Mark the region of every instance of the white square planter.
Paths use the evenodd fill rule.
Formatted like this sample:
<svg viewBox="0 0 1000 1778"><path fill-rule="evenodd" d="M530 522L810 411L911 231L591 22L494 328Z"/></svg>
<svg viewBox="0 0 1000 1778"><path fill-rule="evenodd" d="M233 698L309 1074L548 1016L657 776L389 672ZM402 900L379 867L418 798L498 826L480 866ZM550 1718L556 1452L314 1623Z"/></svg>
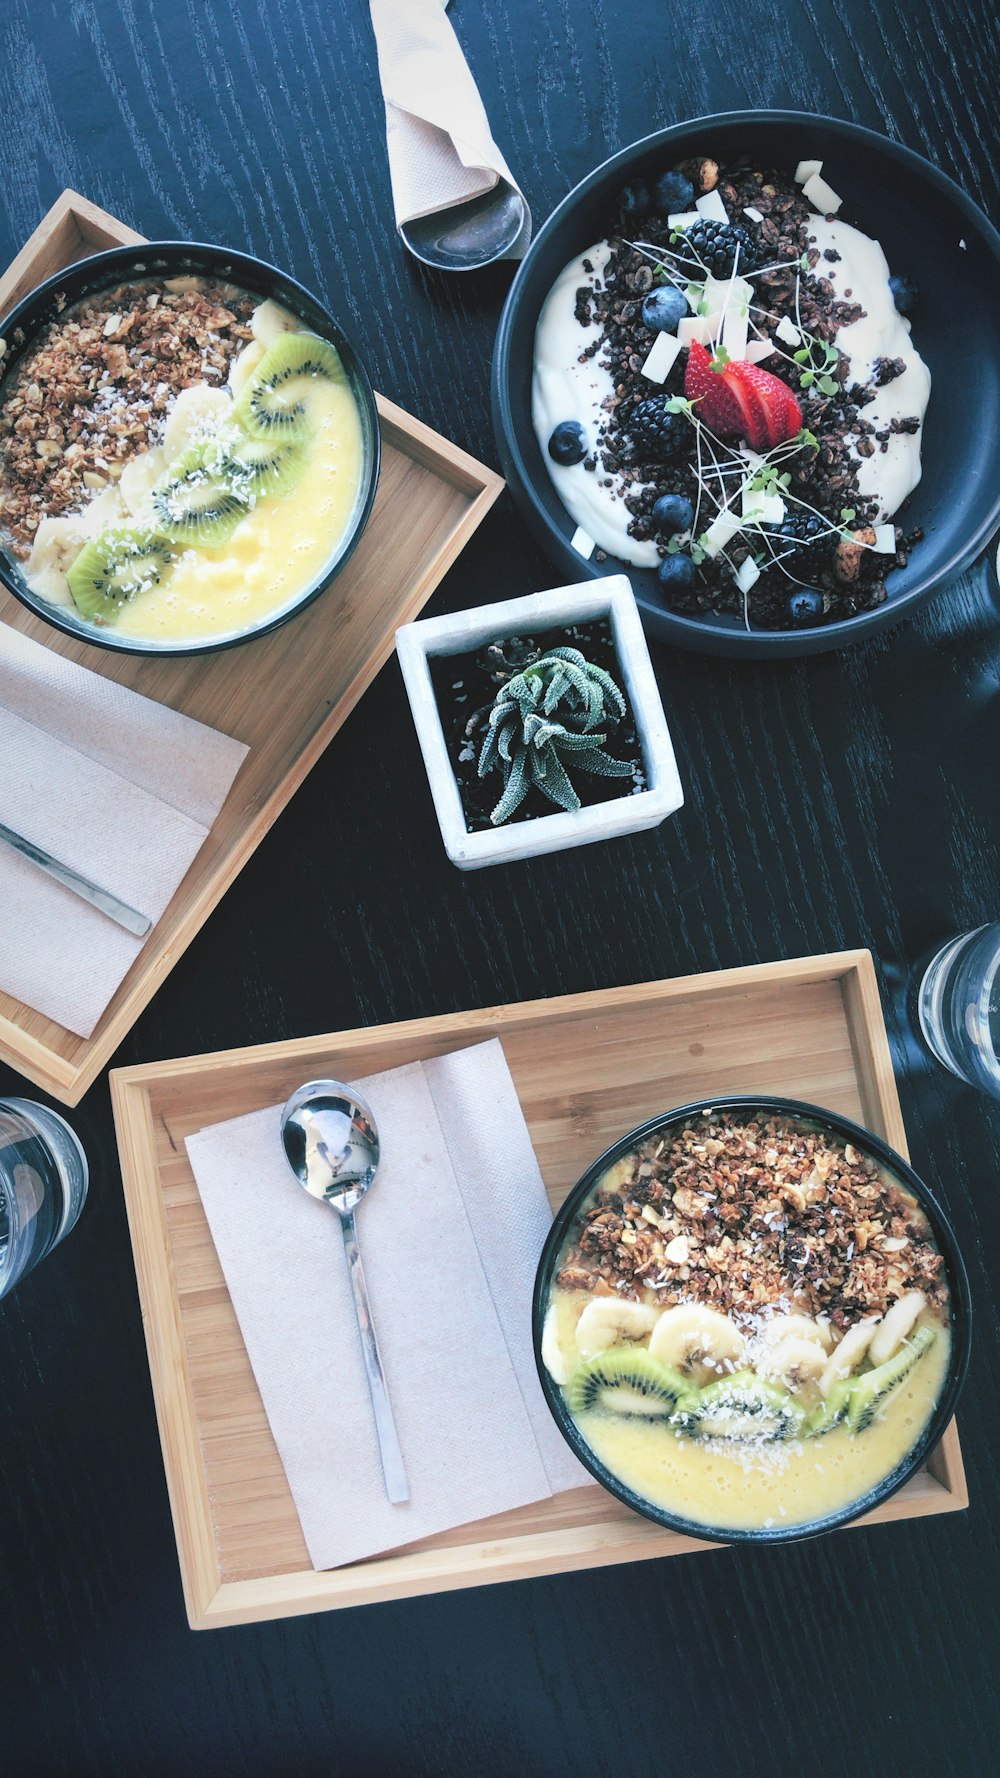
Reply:
<svg viewBox="0 0 1000 1778"><path fill-rule="evenodd" d="M651 828L681 807L683 799L674 753L635 600L627 577L620 574L407 625L396 631L397 651L447 855L461 869L514 861ZM591 806L475 832L468 831L431 680L430 658L465 653L496 639L603 619L609 619L617 656L617 678L627 693L643 754L647 788L638 793Z"/></svg>

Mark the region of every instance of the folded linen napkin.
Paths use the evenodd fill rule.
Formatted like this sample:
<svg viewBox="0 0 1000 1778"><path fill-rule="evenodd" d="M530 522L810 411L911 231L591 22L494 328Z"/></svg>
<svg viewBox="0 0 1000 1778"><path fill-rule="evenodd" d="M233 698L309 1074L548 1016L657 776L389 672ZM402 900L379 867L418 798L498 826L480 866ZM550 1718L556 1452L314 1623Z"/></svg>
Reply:
<svg viewBox="0 0 1000 1778"><path fill-rule="evenodd" d="M524 198L494 140L479 92L445 9L448 0L369 0L386 109L387 145L397 227L467 202L490 191L503 182ZM520 259L526 253L532 235L530 214L525 204L525 223L505 258Z"/></svg>
<svg viewBox="0 0 1000 1778"><path fill-rule="evenodd" d="M352 1083L371 1105L380 1132L381 1160L377 1182L356 1212L375 1325L410 1487L410 1502L392 1506L386 1496L337 1214L298 1187L283 1156L278 1105L208 1128L186 1139L188 1154L261 1396L297 1509L314 1568L339 1566L585 1483L590 1479L566 1446L546 1408L534 1367L530 1323L531 1292L537 1258L551 1218L543 1183L501 1044L496 1040Z"/></svg>
<svg viewBox="0 0 1000 1778"><path fill-rule="evenodd" d="M0 821L155 920L163 913L217 817L248 748L242 744L79 665L6 626L0 624ZM144 943L7 847L0 844L0 988L80 1036L88 1037Z"/></svg>

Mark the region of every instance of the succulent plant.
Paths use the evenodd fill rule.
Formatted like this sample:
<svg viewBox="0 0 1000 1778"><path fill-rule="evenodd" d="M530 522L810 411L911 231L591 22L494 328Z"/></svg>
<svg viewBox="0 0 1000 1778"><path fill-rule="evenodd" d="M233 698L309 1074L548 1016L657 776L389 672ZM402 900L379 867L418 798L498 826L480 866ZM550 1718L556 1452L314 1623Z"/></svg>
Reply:
<svg viewBox="0 0 1000 1778"><path fill-rule="evenodd" d="M634 769L630 763L613 758L603 751L607 727L618 725L626 710L624 695L606 671L587 660L578 649L557 646L511 678L497 690L477 768L481 779L493 771L503 771L504 791L490 818L495 827L509 820L534 785L555 805L570 812L581 808L580 799L568 775L570 770L605 777L629 777Z"/></svg>

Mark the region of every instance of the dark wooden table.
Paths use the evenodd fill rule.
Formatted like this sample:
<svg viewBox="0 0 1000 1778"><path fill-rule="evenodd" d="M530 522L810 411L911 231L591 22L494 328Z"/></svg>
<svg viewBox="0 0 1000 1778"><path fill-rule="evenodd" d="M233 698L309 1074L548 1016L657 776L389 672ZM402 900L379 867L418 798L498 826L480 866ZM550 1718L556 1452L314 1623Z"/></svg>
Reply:
<svg viewBox="0 0 1000 1778"><path fill-rule="evenodd" d="M835 1778L984 1778L1000 1769L998 1482L994 1281L1000 1256L1000 1108L928 1065L907 1041L900 987L917 958L952 931L999 916L1000 618L984 582L970 575L899 632L813 663L752 667L656 651L688 799L680 817L632 841L466 878L445 861L396 665L385 670L123 1046L123 1063L862 944L878 957L913 1157L949 1201L972 1270L977 1340L961 1425L973 1504L967 1514L863 1530L788 1549L713 1553L197 1636L185 1624L104 1079L73 1116L95 1162L92 1200L77 1232L0 1310L0 1768L15 1778L417 1778L715 1778ZM73 185L150 236L221 240L278 262L323 293L361 341L379 388L489 462L496 462L486 399L490 350L510 268L453 281L424 274L405 255L393 231L373 47L364 0L8 0L0 11L0 260L6 263L64 185ZM853 118L927 152L999 220L996 20L988 0L720 0L705 6L456 0L455 17L492 118L539 219L604 154L668 121L748 104L798 106ZM553 576L504 496L436 597L434 611L537 589ZM0 1069L0 1091L25 1089Z"/></svg>

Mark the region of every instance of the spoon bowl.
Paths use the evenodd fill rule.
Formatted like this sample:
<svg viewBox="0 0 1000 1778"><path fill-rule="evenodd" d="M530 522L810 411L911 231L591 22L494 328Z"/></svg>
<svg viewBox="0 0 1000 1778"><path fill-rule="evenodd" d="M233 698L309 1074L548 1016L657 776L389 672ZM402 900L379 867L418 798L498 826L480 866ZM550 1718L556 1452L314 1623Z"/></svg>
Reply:
<svg viewBox="0 0 1000 1778"><path fill-rule="evenodd" d="M526 209L523 197L502 179L492 190L457 206L409 221L400 231L404 244L418 260L436 269L450 271L470 271L489 265L508 253L520 235L525 219Z"/></svg>
<svg viewBox="0 0 1000 1778"><path fill-rule="evenodd" d="M380 1143L374 1117L368 1104L348 1088L330 1079L307 1082L289 1098L282 1115L281 1132L285 1153L292 1170L303 1189L340 1212L353 1211L374 1182L380 1158Z"/></svg>

